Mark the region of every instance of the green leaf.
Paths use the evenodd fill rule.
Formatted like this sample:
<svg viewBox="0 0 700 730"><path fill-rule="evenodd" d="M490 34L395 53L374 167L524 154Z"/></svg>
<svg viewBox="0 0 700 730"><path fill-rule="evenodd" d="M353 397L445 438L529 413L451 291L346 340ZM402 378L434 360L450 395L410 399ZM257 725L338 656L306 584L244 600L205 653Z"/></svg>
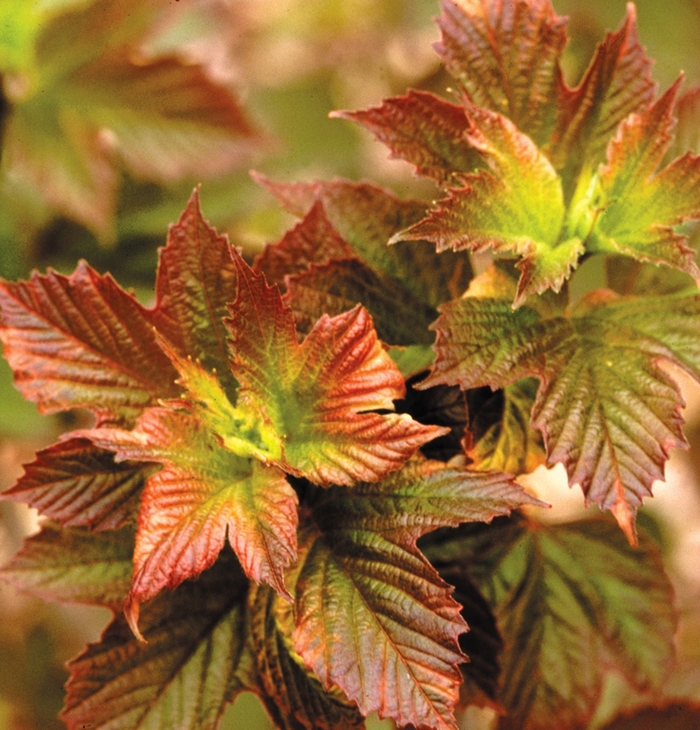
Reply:
<svg viewBox="0 0 700 730"><path fill-rule="evenodd" d="M291 604L280 601L277 594L266 587L251 587L250 606L252 643L256 658L261 688L261 697L278 727L284 730L346 730L364 727L364 719L354 704L349 702L337 686L325 691L319 680L305 665L294 649L291 638L294 623Z"/></svg>
<svg viewBox="0 0 700 730"><path fill-rule="evenodd" d="M440 434L440 428L423 426L404 415L372 412L377 410L394 411L393 400L403 397L405 389L401 374L383 349L367 312L361 307L331 318L324 314L301 344L297 342L292 311L284 306L278 289L267 287L263 276L255 274L236 254L239 284L237 300L230 306L231 319L227 321L232 338L233 371L241 385L239 408L268 419L284 446L281 467L321 485L339 484L348 485L358 480L375 480L401 465L423 444Z"/></svg>
<svg viewBox="0 0 700 730"><path fill-rule="evenodd" d="M218 234L203 217L200 206L198 189L195 189L177 224L170 226L167 245L160 253L156 286L156 304L153 314L153 321L159 332L181 356L190 356L200 361L207 370L216 369L222 384L231 392L235 386L228 364L229 356L226 329L222 320L227 314L227 304L235 299L237 284L236 272L227 237Z"/></svg>
<svg viewBox="0 0 700 730"><path fill-rule="evenodd" d="M700 380L700 349L698 345L700 296L681 294L644 297L618 297L606 289L589 295L565 313L547 313L524 306L512 314L507 298L471 296L446 305L437 324L437 357L431 376L421 387L437 384L458 384L465 389L488 385L500 389L526 376L536 376L542 380L532 415L533 424L542 431L547 449L547 464L564 463L571 483L580 484L588 500L612 510L629 539L634 542L634 517L643 497L650 494L653 481L663 478L663 467L670 449L685 446L680 410L683 402L677 385L659 366L659 359L670 360Z"/></svg>
<svg viewBox="0 0 700 730"><path fill-rule="evenodd" d="M607 671L616 670L638 689L659 690L673 661L676 620L672 587L664 572L657 547L642 534L639 548L630 547L611 523L601 519L549 526L518 520L502 522L485 529L462 529L460 535L453 534L440 544L425 547L427 556L438 564L468 571L494 609L505 647L501 660L502 667L500 700L508 712L502 727L523 730L562 730L587 724L598 702Z"/></svg>
<svg viewBox="0 0 700 730"><path fill-rule="evenodd" d="M99 0L61 13L42 24L37 35L33 66L14 91L4 140L3 171L6 176L24 180L57 212L80 221L106 240L115 237L114 222L119 177L117 161L121 160L133 175L160 182L176 180L193 175L208 177L228 171L245 159L256 135L230 91L211 80L203 68L174 57L146 59L140 49L148 31L161 21L165 10L156 3L127 0L117 6L107 0Z"/></svg>
<svg viewBox="0 0 700 730"><path fill-rule="evenodd" d="M147 643L139 642L133 635L123 617L115 618L98 643L92 644L67 666L71 674L63 717L70 730L78 730L87 727L103 730L214 730L227 704L233 700L238 692L249 685L251 660L246 651L246 581L231 553L226 553L219 562L196 581L183 584L175 592L158 596L143 612L142 627Z"/></svg>
<svg viewBox="0 0 700 730"><path fill-rule="evenodd" d="M470 126L464 107L447 102L428 92L411 90L405 96L384 99L381 106L359 111L332 112L331 116L344 118L362 124L390 149L392 158L404 159L414 165L417 173L435 179L439 184L451 183L459 173L468 173L482 165L482 158L474 148L466 142L466 134Z"/></svg>
<svg viewBox="0 0 700 730"><path fill-rule="evenodd" d="M563 229L565 210L560 178L548 160L529 138L504 116L474 106L467 111L473 125L465 139L484 157L490 169L462 176L463 186L450 189L449 196L432 209L426 218L394 236L393 240L431 240L439 252L447 249L481 251L491 246L497 252L513 252L522 258L519 264L522 271L514 306L519 306L528 296L551 288L558 292L583 252L583 243L576 237L567 238Z"/></svg>
<svg viewBox="0 0 700 730"><path fill-rule="evenodd" d="M93 530L113 530L133 522L138 511L141 493L146 480L153 472L153 466L134 462L115 462L114 453L96 448L91 442L83 439L69 439L37 452L36 460L25 467L25 473L12 488L3 492L3 497L27 504L43 515L54 519L67 527L85 526Z"/></svg>
<svg viewBox="0 0 700 730"><path fill-rule="evenodd" d="M23 547L0 572L0 576L20 590L53 601L86 603L110 607L117 612L128 594L132 570L133 530L129 528L95 534L82 528L62 529L51 523L45 523L40 533L26 539Z"/></svg>
<svg viewBox="0 0 700 730"><path fill-rule="evenodd" d="M409 291L427 304L434 307L447 300L459 296L466 288L472 276L471 265L466 254L459 252L436 256L433 248L426 242L404 242L388 247L387 243L393 235L424 218L426 207L424 203L414 200L401 200L385 189L368 183L355 183L343 180L285 184L272 181L257 173L253 178L272 193L285 209L301 218L317 200L322 201L327 214L334 227L366 264L395 278Z"/></svg>
<svg viewBox="0 0 700 730"><path fill-rule="evenodd" d="M157 344L149 314L131 295L123 291L109 275L100 276L82 261L70 278L52 271L45 275L33 274L30 282L0 282L0 338L3 343L3 353L15 373L15 383L26 399L37 403L40 413L51 413L72 408L90 408L101 421L130 421L145 407L162 397L176 396L178 390L174 383L176 372Z"/></svg>
<svg viewBox="0 0 700 730"><path fill-rule="evenodd" d="M437 21L442 33L441 40L435 47L450 74L461 83L471 102L509 117L520 129L541 145L546 141L552 125L557 95L562 84L559 60L566 43L566 18L557 16L548 0L519 0L503 3L484 3L474 0L459 3L443 0L441 17Z"/></svg>
<svg viewBox="0 0 700 730"><path fill-rule="evenodd" d="M117 459L160 461L165 467L149 478L143 493L134 557L134 574L126 609L128 619L136 632L140 604L149 600L166 587L173 588L188 578L195 577L214 563L228 538L247 575L254 580L267 582L287 597L283 571L296 558L297 496L280 470L265 466L254 459L246 459L221 446L207 428L196 417L162 407L145 410L133 431L103 428L80 433L99 446L117 451Z"/></svg>
<svg viewBox="0 0 700 730"><path fill-rule="evenodd" d="M631 116L621 126L617 136L609 146L607 164L600 169L598 201L600 212L587 245L588 250L627 254L640 260L672 265L698 279L700 274L694 260L694 252L686 246L687 236L674 230L675 226L690 218L700 218L700 158L687 154L661 170L657 169L670 143L670 130L673 125L672 110L680 80L644 113Z"/></svg>
<svg viewBox="0 0 700 730"><path fill-rule="evenodd" d="M449 588L417 549L416 539L439 526L456 525L465 520L488 520L520 504L534 501L504 475L474 473L414 458L406 467L379 482L358 484L351 490L331 489L322 495L306 525L299 576L296 588L296 627L293 638L297 650L327 688L336 683L364 714L374 711L403 725L456 728L452 710L457 699L460 676L456 666L462 659L457 640L465 627Z"/></svg>

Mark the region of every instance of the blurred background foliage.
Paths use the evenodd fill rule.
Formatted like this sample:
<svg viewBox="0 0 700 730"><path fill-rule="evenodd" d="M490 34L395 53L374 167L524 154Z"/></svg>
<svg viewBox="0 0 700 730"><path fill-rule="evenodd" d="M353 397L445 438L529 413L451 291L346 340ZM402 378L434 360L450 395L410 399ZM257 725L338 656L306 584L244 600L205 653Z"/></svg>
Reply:
<svg viewBox="0 0 700 730"><path fill-rule="evenodd" d="M435 0L0 0L0 45L2 160L0 166L0 277L15 279L50 266L69 273L81 257L148 301L152 291L158 245L164 245L168 224L177 220L194 185L200 183L204 215L250 255L278 237L291 221L249 177L251 167L283 180L342 177L372 179L404 196L435 197L433 186L412 176L409 164L388 160L385 148L348 122L327 118L331 110L366 107L414 86L448 96L451 83L430 46L439 36L432 19L440 10ZM63 663L98 635L108 616L98 609L53 606L21 596L0 582L0 728L47 730L64 726L56 717L62 703ZM700 454L697 393L689 390L690 457L674 456L669 469L669 487L661 488L647 519L655 520L677 583L683 624L679 648L682 668L672 680L670 693L700 699L700 582L698 575L700 500L696 477ZM640 36L655 64L655 79L665 89L683 68L686 89L700 82L700 0L637 0ZM46 445L81 416L44 418L13 389L9 367L0 363L0 488L10 487L35 450ZM618 27L625 13L625 0L553 0L556 11L571 16L564 70L570 83L579 78L605 30ZM0 502L0 563L7 560L36 525L36 516L12 503ZM270 727L260 706L243 696L222 723L231 729L243 715L249 729ZM621 696L631 705L639 700L613 680L591 727L602 727ZM466 728L491 727L494 717L475 711L462 719ZM574 499L579 510L581 498L565 490L552 500ZM683 137L695 145L700 133L685 129Z"/></svg>

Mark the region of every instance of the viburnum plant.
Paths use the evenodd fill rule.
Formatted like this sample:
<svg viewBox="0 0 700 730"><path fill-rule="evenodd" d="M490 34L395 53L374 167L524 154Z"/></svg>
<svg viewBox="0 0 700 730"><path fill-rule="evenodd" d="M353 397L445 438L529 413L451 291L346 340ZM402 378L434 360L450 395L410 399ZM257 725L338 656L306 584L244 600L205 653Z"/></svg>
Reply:
<svg viewBox="0 0 700 730"><path fill-rule="evenodd" d="M566 85L559 62L566 42L565 23L546 0L443 0L437 51L458 85L454 102L417 90L367 110L337 113L370 129L391 151L441 186L446 196L431 206L398 198L373 184L346 182L280 183L256 176L301 222L250 264L203 219L196 190L160 253L154 302L150 308L82 262L70 277L52 272L0 286L1 339L18 388L46 414L79 407L93 411L96 423L41 451L6 497L29 504L48 519L3 572L5 579L42 597L111 607L116 615L102 637L71 662L64 718L70 728L214 728L228 704L244 689L256 692L279 728L357 728L372 711L402 727L456 728L455 711L472 704L494 707L501 729L583 728L598 704L606 672L617 671L636 689L658 694L672 665L675 622L672 591L654 543L634 528L637 509L663 471L670 449L684 446L679 388L663 365L670 362L700 381L700 299L694 279L699 275L683 222L700 217L700 158L687 154L669 161L678 83L658 97L636 30L633 5L619 31L606 36L577 87ZM561 464L589 501L612 512L622 530L605 514L574 523L543 524L536 514L545 506L514 481L540 464ZM603 260L605 281L569 286L582 261ZM474 276L469 252L494 250L494 263Z"/></svg>

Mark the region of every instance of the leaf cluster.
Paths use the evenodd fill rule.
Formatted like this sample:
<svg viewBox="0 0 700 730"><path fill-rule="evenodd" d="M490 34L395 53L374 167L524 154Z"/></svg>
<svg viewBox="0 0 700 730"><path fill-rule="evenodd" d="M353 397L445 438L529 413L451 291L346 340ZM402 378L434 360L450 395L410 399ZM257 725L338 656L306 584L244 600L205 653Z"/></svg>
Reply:
<svg viewBox="0 0 700 730"><path fill-rule="evenodd" d="M215 728L227 704L244 690L255 691L278 728L359 728L372 711L402 727L456 729L458 710L473 704L496 710L501 728L580 728L589 720L611 669L641 692L659 692L673 661L674 597L655 544L635 527L636 511L662 473L671 449L684 446L679 388L666 369L669 362L700 381L700 297L692 278L699 274L682 223L700 217L699 158L689 154L667 161L678 82L657 99L631 5L621 28L605 38L578 86L567 85L561 67L566 28L547 0L443 1L437 51L458 85L456 103L419 90L343 116L358 122L443 189L446 197L433 204L401 199L377 185L341 180L286 184L255 176L299 222L250 263L202 217L197 189L160 250L154 301L149 308L82 261L70 277L51 270L23 282L0 282L0 340L20 391L45 414L79 408L91 410L95 425L72 432L39 453L6 497L36 507L49 520L2 571L5 580L48 599L105 605L116 613L102 637L73 661L63 717L70 728ZM558 462L590 501L612 511L622 530L605 518L553 525L537 521L543 503L523 490L514 477ZM572 297L569 282L582 260L605 256L606 286ZM470 253L493 250L493 263L475 276Z"/></svg>

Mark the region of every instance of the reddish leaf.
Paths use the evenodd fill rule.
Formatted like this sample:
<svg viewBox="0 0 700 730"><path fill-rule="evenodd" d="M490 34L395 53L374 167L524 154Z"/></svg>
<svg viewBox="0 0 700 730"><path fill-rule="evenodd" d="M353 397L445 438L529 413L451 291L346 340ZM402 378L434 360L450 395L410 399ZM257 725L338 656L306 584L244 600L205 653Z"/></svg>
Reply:
<svg viewBox="0 0 700 730"><path fill-rule="evenodd" d="M1 577L22 591L53 601L85 603L109 607L116 611L120 609L128 593L132 571L133 531L129 529L92 534L83 529L62 529L48 522L37 535L27 538L22 549L0 572Z"/></svg>
<svg viewBox="0 0 700 730"><path fill-rule="evenodd" d="M220 446L212 434L194 416L163 408L153 408L145 411L133 431L103 428L84 432L95 444L117 451L117 459L160 461L165 467L149 479L143 492L134 555L134 574L127 606L127 615L136 633L140 604L152 598L165 587L173 588L188 578L195 577L213 564L228 538L248 576L254 580L267 582L284 595L288 595L284 583L284 570L296 557L297 496L279 469L264 466L256 460L245 459Z"/></svg>
<svg viewBox="0 0 700 730"><path fill-rule="evenodd" d="M301 218L317 199L322 201L328 216L336 229L364 262L376 270L380 270L390 275L421 300L433 307L462 293L471 279L471 267L468 257L462 253L453 253L436 256L433 248L424 242L406 242L387 247L388 240L399 231L421 220L426 210L425 203L413 200L400 200L387 190L368 183L354 183L343 180L328 182L297 183L289 184L274 182L257 173L253 177L274 195L283 207Z"/></svg>
<svg viewBox="0 0 700 730"><path fill-rule="evenodd" d="M385 99L381 106L359 111L332 112L331 116L342 117L362 124L390 149L392 158L404 159L413 164L418 174L430 177L442 184L453 182L457 174L471 172L482 165L482 158L474 148L465 141L469 125L465 108L445 101L428 92L410 90L405 96Z"/></svg>
<svg viewBox="0 0 700 730"><path fill-rule="evenodd" d="M485 2L468 0L459 3L442 0L442 16L437 20L442 33L441 41L435 47L450 73L460 81L473 103L507 116L525 133L541 145L547 140L553 120L556 95L561 83L559 60L567 40L565 32L566 19L556 15L549 0L525 0Z"/></svg>
<svg viewBox="0 0 700 730"><path fill-rule="evenodd" d="M139 507L140 497L145 481L154 472L151 466L128 461L116 463L112 452L99 449L85 439L69 439L37 452L37 460L25 467L25 473L13 488L3 493L3 497L27 504L46 516L57 520L67 527L86 526L94 530L113 530L134 521Z"/></svg>
<svg viewBox="0 0 700 730"><path fill-rule="evenodd" d="M227 314L227 304L235 299L237 287L236 271L231 254L231 248L227 238L218 234L203 218L200 207L198 190L195 190L177 224L170 227L167 246L160 251L156 288L156 305L152 318L159 332L182 357L188 355L198 360L209 370L216 369L222 382L232 388L232 378L228 365L227 332L222 320Z"/></svg>
<svg viewBox="0 0 700 730"><path fill-rule="evenodd" d="M82 261L70 278L51 271L46 276L34 274L29 282L0 282L0 338L5 356L15 373L15 383L28 400L36 402L41 412L48 413L80 407L92 409L100 421L130 421L144 408L159 398L177 395L175 371L156 343L149 315L132 296L121 289L109 275L100 276Z"/></svg>
<svg viewBox="0 0 700 730"><path fill-rule="evenodd" d="M294 650L291 639L293 624L292 605L279 600L278 595L266 587L252 587L250 604L252 640L261 684L260 694L276 725L284 730L347 730L364 727L364 719L354 704L349 702L337 686L325 691L319 680L303 663Z"/></svg>
<svg viewBox="0 0 700 730"><path fill-rule="evenodd" d="M98 643L90 644L82 654L67 665L71 674L63 717L70 730L80 730L89 727L99 730L173 730L214 730L226 706L241 690L250 686L251 660L246 651L245 601L247 583L231 553L226 553L212 569L203 574L199 580L183 584L174 593L160 595L143 611L142 626L147 643L138 642L121 616L111 623Z"/></svg>
<svg viewBox="0 0 700 730"><path fill-rule="evenodd" d="M437 383L458 384L465 389L488 385L497 389L531 374L542 380L533 412L533 424L543 432L550 466L560 461L566 466L571 484L580 483L587 499L613 511L630 540L634 542L634 516L644 496L650 495L653 481L663 478L663 467L670 449L686 445L681 428L681 397L676 383L658 366L659 358L671 360L700 380L700 350L697 345L700 296L680 294L642 298L617 298L610 292L603 291L591 295L565 314L544 315L526 306L512 314L508 299L472 296L447 304L438 322L437 359L431 376L422 387Z"/></svg>
<svg viewBox="0 0 700 730"><path fill-rule="evenodd" d="M307 524L297 589L297 625L294 635L295 647L327 688L336 683L359 707L363 715L375 710L382 717L392 717L400 727L408 723L436 728L456 728L452 711L457 698L460 676L456 666L462 659L457 639L465 627L449 589L415 546L417 538L441 525L455 525L465 520L488 520L532 499L506 477L446 468L442 463L415 459L401 470L379 482L359 484L350 490L332 489L313 507L313 521Z"/></svg>
<svg viewBox="0 0 700 730"><path fill-rule="evenodd" d="M303 332L308 332L316 321L324 314L332 316L346 312L361 302L371 315L378 335L383 342L396 345L431 344L434 338L427 328L437 315L437 311L413 295L394 279L382 272L376 273L362 262L355 258L341 261L333 261L323 265L314 265L307 271L290 278L285 302L293 309L297 328ZM397 317L397 302L401 303L402 317Z"/></svg>
<svg viewBox="0 0 700 730"><path fill-rule="evenodd" d="M652 63L639 41L636 26L636 12L633 4L628 2L626 17L619 31L608 33L598 47L595 56L577 89L560 88L557 126L545 148L557 169L566 168L563 174L569 185L574 180L585 164L592 170L604 157L606 147L621 122L631 114L645 109L654 99L656 87L650 75Z"/></svg>
<svg viewBox="0 0 700 730"><path fill-rule="evenodd" d="M297 342L292 311L284 306L278 290L267 286L262 276L256 274L236 254L239 282L238 298L230 308L232 318L227 322L232 336L233 370L241 385L240 406L252 413L261 413L269 420L284 446L283 467L323 485L350 484L358 480L375 480L401 465L424 443L440 434L440 428L422 426L405 415L372 413L377 410L394 410L393 400L403 396L404 387L402 375L382 348L367 312L360 307L332 318L323 315L301 345Z"/></svg>
<svg viewBox="0 0 700 730"><path fill-rule="evenodd" d="M696 730L700 722L700 704L683 698L679 698L675 700L670 699L663 703L658 703L666 706L643 708L623 714L604 726L603 730L652 730L656 728L667 730Z"/></svg>
<svg viewBox="0 0 700 730"><path fill-rule="evenodd" d="M318 200L312 206L302 221L284 235L278 243L267 246L254 263L253 270L264 275L268 284L284 285L285 277L305 272L312 264L325 264L332 260L338 260L356 258L353 250L336 230L326 214L322 201Z"/></svg>
<svg viewBox="0 0 700 730"><path fill-rule="evenodd" d="M673 125L672 109L679 81L643 114L630 116L622 125L609 147L607 164L600 169L600 214L595 223L588 245L590 250L627 254L643 261L671 264L698 279L700 274L694 259L694 252L686 246L687 235L675 232L673 227L690 218L700 218L700 158L689 154L677 159L661 171L657 169L670 143L670 131Z"/></svg>

